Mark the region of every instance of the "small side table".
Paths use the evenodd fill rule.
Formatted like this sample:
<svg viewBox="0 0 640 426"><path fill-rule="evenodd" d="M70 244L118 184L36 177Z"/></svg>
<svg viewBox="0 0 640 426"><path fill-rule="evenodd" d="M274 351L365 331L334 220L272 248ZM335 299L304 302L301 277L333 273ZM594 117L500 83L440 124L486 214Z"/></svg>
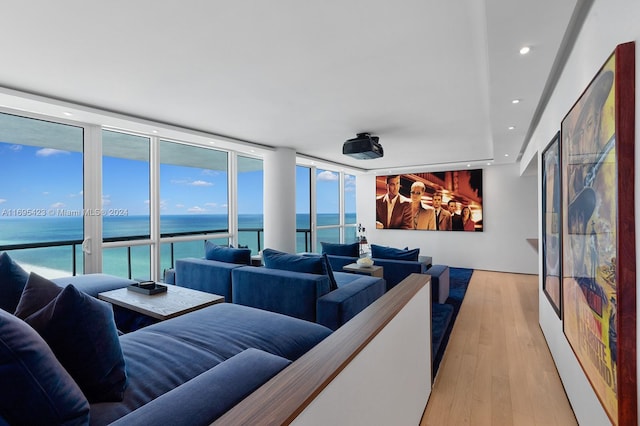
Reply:
<svg viewBox="0 0 640 426"><path fill-rule="evenodd" d="M98 298L117 306L160 320L165 320L215 304L224 302L223 296L200 291L169 284L166 284L167 288L166 292L152 295L148 295L131 291L125 288L99 293Z"/></svg>
<svg viewBox="0 0 640 426"><path fill-rule="evenodd" d="M251 263L250 261L251 266L261 266L263 265L263 261L261 253L257 255L252 255L251 258Z"/></svg>
<svg viewBox="0 0 640 426"><path fill-rule="evenodd" d="M343 269L344 271L362 274L369 275L374 277L378 277L383 278L383 267L381 266L373 265L368 267L364 266L361 266L356 263L352 263L344 266Z"/></svg>

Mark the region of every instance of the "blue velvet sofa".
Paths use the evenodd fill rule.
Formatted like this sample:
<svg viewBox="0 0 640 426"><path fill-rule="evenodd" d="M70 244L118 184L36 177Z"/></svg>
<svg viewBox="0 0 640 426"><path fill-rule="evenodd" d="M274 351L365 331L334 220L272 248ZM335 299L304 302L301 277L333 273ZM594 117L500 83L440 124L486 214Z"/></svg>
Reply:
<svg viewBox="0 0 640 426"><path fill-rule="evenodd" d="M412 273L425 273L431 261L431 257L424 257L420 260L419 249L411 250L403 250L373 245L371 254L374 264L383 267L383 275L386 282L386 290L388 291L394 287ZM338 244L321 242L323 254L327 254L333 271L342 271L344 266L351 263L355 263L359 257L359 243L345 244Z"/></svg>
<svg viewBox="0 0 640 426"><path fill-rule="evenodd" d="M164 424L208 425L288 365L331 334L331 330L320 325L275 313L228 303L218 304L123 335L118 335L109 305L77 289L70 279L61 279L67 284L64 288L33 273L25 275L13 263L6 268L6 259L0 254L0 395L0 424L133 425ZM108 286L109 276L83 276L75 281L95 289L92 278L103 279L101 285ZM110 283L117 286L118 278Z"/></svg>
<svg viewBox="0 0 640 426"><path fill-rule="evenodd" d="M174 270L165 274L165 282L181 286L224 296L226 302L232 302L232 270L241 266L250 264L251 258L251 251L247 249L220 246L205 240L205 254L203 258L185 258L176 260Z"/></svg>
<svg viewBox="0 0 640 426"><path fill-rule="evenodd" d="M275 312L318 323L335 330L352 318L384 294L386 287L384 279L373 277L333 271L324 257L313 257L301 256L265 249L262 254L265 267L246 266L232 269L232 299L235 303Z"/></svg>

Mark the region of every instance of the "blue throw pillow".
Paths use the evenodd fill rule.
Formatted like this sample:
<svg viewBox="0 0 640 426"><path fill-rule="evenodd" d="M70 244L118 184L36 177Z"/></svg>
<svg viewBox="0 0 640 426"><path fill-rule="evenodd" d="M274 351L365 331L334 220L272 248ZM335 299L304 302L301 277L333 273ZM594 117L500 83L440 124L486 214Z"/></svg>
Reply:
<svg viewBox="0 0 640 426"><path fill-rule="evenodd" d="M419 248L411 250L401 249L394 248L381 246L373 244L371 246L371 258L398 260L413 261L418 261L419 252Z"/></svg>
<svg viewBox="0 0 640 426"><path fill-rule="evenodd" d="M60 294L62 288L50 281L34 273L30 274L15 312L15 316L24 319L35 313L47 305Z"/></svg>
<svg viewBox="0 0 640 426"><path fill-rule="evenodd" d="M56 358L52 351L35 330L18 318L0 309L0 384L0 415L10 424L89 424L89 403L78 386Z"/></svg>
<svg viewBox="0 0 640 426"><path fill-rule="evenodd" d="M251 250L247 248L241 248L225 247L214 244L208 241L205 241L205 259L219 261L228 263L243 264L249 265L251 261Z"/></svg>
<svg viewBox="0 0 640 426"><path fill-rule="evenodd" d="M0 254L0 308L10 313L15 311L28 278L28 273L21 268L18 264L14 262L5 251Z"/></svg>
<svg viewBox="0 0 640 426"><path fill-rule="evenodd" d="M285 270L295 272L311 273L316 274L323 275L327 274L324 257L318 256L306 256L291 254L272 249L266 249L262 251L263 261L265 268Z"/></svg>
<svg viewBox="0 0 640 426"><path fill-rule="evenodd" d="M321 242L323 254L344 256L355 257L359 257L359 243L343 244L332 243L326 242Z"/></svg>
<svg viewBox="0 0 640 426"><path fill-rule="evenodd" d="M331 265L327 256L327 254L323 254L322 256L324 260L325 264L325 270L326 275L328 275L330 283L330 291L334 291L338 288L337 284Z"/></svg>
<svg viewBox="0 0 640 426"><path fill-rule="evenodd" d="M107 303L94 298L79 291L71 284L61 289L50 281L34 273L31 273L19 304L18 316L31 313L23 319L37 331L47 343L59 361L74 379L90 402L121 401L127 382L124 357L121 348L111 306ZM43 307L44 298L37 296L43 293L51 295L59 292Z"/></svg>

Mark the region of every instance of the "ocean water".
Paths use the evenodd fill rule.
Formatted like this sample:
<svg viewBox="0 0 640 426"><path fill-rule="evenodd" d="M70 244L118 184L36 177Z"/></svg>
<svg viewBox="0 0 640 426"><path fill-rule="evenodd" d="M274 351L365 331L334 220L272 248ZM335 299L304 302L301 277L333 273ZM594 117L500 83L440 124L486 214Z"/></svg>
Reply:
<svg viewBox="0 0 640 426"><path fill-rule="evenodd" d="M0 217L0 252L5 250L2 246L39 243L70 242L60 246L12 250L8 251L9 255L28 270L38 272L50 278L72 274L74 254L76 261L76 273L80 274L84 270L81 243L83 236L83 224L82 217ZM108 248L103 250L103 272L123 277L146 278L150 276L150 246L133 246L129 248ZM161 217L161 235L201 231L214 232L226 232L228 225L228 215L169 215ZM133 239L148 238L150 229L149 218L145 216L103 216L103 234L105 239ZM240 244L251 248L254 254L264 247L264 233L260 231L263 227L263 215L244 214L238 216ZM189 257L202 257L204 253L204 241L170 243L161 245L161 270L171 267L172 250L174 259ZM297 232L297 251L317 251L310 247L310 232ZM335 229L318 229L318 241L339 242L339 231ZM337 224L340 217L336 214L321 214L317 217L319 226ZM310 229L310 218L308 214L296 214L296 229ZM355 229L349 230L346 241L355 241ZM210 239L216 244L228 244L228 238ZM347 223L355 223L356 214L347 214Z"/></svg>

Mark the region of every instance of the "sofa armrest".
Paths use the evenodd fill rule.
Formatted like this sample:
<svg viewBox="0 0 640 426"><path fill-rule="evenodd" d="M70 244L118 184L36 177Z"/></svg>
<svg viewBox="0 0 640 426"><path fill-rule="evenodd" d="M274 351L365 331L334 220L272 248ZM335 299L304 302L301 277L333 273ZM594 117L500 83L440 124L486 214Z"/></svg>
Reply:
<svg viewBox="0 0 640 426"><path fill-rule="evenodd" d="M348 275L355 278L342 285L337 289L321 297L317 301L317 322L333 330L335 330L359 313L384 294L386 289L385 279L380 278L353 274L349 274L336 272L336 280L343 281L339 279L341 274Z"/></svg>
<svg viewBox="0 0 640 426"><path fill-rule="evenodd" d="M112 423L112 425L143 426L149 425L172 424L209 425L227 411L290 364L290 360L253 348L243 351L168 392Z"/></svg>
<svg viewBox="0 0 640 426"><path fill-rule="evenodd" d="M90 274L86 274L52 279L51 281L57 285L63 287L72 284L79 290L93 297L97 298L99 293L127 287L132 284L136 283L136 281L129 279L102 273L92 273Z"/></svg>
<svg viewBox="0 0 640 426"><path fill-rule="evenodd" d="M329 276L308 273L294 272L270 268L246 266L232 270L232 295L234 303L283 314L312 322L316 322L316 302L318 298L329 292Z"/></svg>
<svg viewBox="0 0 640 426"><path fill-rule="evenodd" d="M224 296L226 302L232 302L232 291L231 286L232 278L231 271L244 265L204 259L198 258L183 258L175 261L175 284L179 286L193 289Z"/></svg>

